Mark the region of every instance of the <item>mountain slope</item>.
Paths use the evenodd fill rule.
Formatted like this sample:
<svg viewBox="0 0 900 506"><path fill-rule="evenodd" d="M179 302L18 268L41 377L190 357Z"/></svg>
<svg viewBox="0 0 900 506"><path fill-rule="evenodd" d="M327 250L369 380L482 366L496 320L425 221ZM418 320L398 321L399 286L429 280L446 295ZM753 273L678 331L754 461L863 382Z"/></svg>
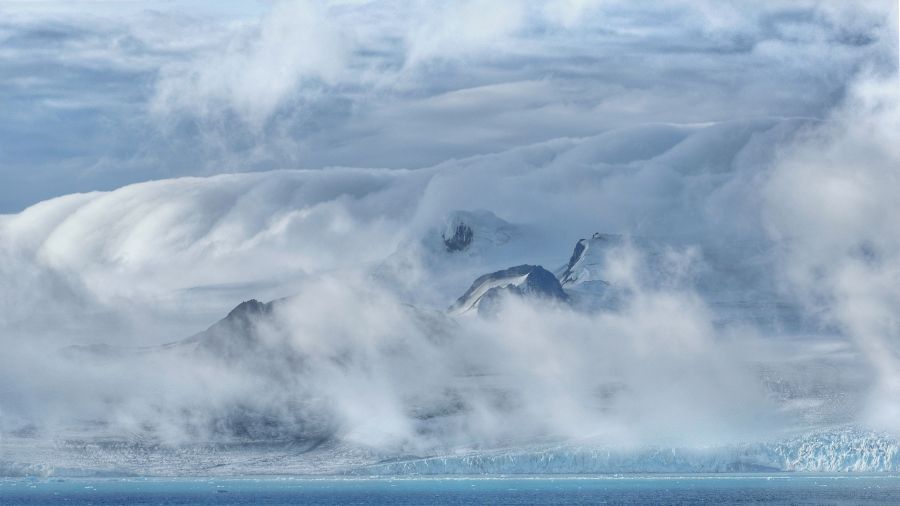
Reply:
<svg viewBox="0 0 900 506"><path fill-rule="evenodd" d="M568 301L568 296L563 290L556 277L541 266L529 265L520 265L481 276L474 281L471 286L449 309L451 314L462 314L476 309L479 314L489 314L495 309L500 297L507 295L512 295L536 298L552 301Z"/></svg>

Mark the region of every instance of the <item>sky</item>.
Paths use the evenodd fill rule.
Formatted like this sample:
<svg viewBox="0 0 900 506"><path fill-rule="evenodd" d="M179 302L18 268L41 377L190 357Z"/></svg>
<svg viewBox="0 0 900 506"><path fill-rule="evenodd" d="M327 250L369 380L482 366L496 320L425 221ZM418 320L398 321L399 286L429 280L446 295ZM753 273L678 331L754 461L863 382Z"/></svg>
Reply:
<svg viewBox="0 0 900 506"><path fill-rule="evenodd" d="M769 1L753 6L740 2L629 2L610 0L513 1L504 3L467 1L449 6L417 1L255 2L51 2L25 0L0 4L0 102L4 121L0 128L0 213L13 213L47 198L77 192L112 189L135 182L179 176L338 166L418 169L444 161L557 138L590 136L618 127L655 122L695 123L768 116L821 118L843 95L850 77L864 68L886 71L896 65L888 2Z"/></svg>
<svg viewBox="0 0 900 506"><path fill-rule="evenodd" d="M895 431L900 399L900 215L895 189L900 187L897 14L894 2L603 0L417 2L344 0L329 2L0 2L0 306L0 433L38 425L51 437L75 421L121 434L145 433L170 443L231 435L250 426L255 437L331 437L401 455L451 447L526 443L546 437L699 445L784 432L821 398L777 406L758 375L760 364L801 377L807 370L789 361L822 358L840 365L802 380L815 393L824 384L859 404L841 407L846 420ZM478 276L515 265L564 266L578 240L599 232L627 237L612 252L597 284L623 293L621 302L597 309L512 299L495 318L453 318L444 311ZM246 334L230 335L224 358L165 345L202 331L250 298L282 301L254 332L250 353ZM470 252L452 256L442 245L441 235L461 215L472 222L479 240ZM83 362L71 345L114 351Z"/></svg>

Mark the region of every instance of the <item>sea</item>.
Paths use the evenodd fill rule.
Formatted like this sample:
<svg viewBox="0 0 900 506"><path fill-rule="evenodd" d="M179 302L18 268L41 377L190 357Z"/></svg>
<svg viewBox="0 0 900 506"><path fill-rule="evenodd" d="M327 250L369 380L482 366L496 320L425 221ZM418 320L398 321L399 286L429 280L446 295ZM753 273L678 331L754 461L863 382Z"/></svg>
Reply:
<svg viewBox="0 0 900 506"><path fill-rule="evenodd" d="M203 478L0 478L0 505L192 505L221 504L244 505L374 505L387 504L410 505L467 505L471 504L516 505L548 504L559 505L621 505L744 504L809 505L900 505L900 475L827 475L783 474L768 476L753 474L718 475L665 475L465 477L353 478L339 477L317 478L278 477Z"/></svg>

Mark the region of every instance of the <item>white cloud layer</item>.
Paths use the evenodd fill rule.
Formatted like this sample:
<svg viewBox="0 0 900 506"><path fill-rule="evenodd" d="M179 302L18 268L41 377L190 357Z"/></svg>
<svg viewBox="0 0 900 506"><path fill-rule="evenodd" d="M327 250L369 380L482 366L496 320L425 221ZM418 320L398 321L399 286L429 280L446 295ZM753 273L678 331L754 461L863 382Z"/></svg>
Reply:
<svg viewBox="0 0 900 506"><path fill-rule="evenodd" d="M784 249L784 275L789 287L799 291L811 307L853 337L878 371L882 382L871 407L870 415L880 424L892 427L900 410L897 397L900 378L900 324L896 316L900 310L900 241L898 235L900 205L894 195L900 184L900 153L892 135L900 125L897 79L875 79L862 80L853 90L847 101L825 124L807 133L783 155L766 188L766 212L770 229Z"/></svg>
<svg viewBox="0 0 900 506"><path fill-rule="evenodd" d="M549 438L598 438L630 444L707 443L785 430L801 417L778 400L761 369L803 374L783 349L851 358L839 375L812 373L816 382L833 381L865 400L862 415L847 408L843 421L890 425L897 413L900 289L900 214L894 190L898 187L896 32L884 24L885 4L848 5L837 2L627 2L611 1L538 3L312 2L279 3L260 16L220 17L141 11L112 16L18 11L0 23L0 94L8 122L0 131L0 197L9 213L0 221L0 432L36 425L50 433L84 422L118 436L140 434L175 442L242 436L256 438L329 437L404 453L460 446L493 446ZM526 262L555 269L567 261L575 241L597 231L635 238L615 250L602 275L622 298L597 310L508 299L494 318L450 318L442 311L480 274ZM448 255L438 237L453 211L492 211L505 234L474 254ZM242 300L285 298L248 338L247 328L226 331L226 339L146 350L199 332ZM66 345L116 344L109 357L74 359ZM649 239L667 246L647 249Z"/></svg>
<svg viewBox="0 0 900 506"><path fill-rule="evenodd" d="M172 176L331 166L423 167L451 158L487 153L559 137L592 135L614 128L651 122L704 122L763 116L824 116L859 67L895 68L895 39L888 3L776 2L754 5L738 2L559 2L466 2L440 7L431 2L287 2L260 9L249 5L157 4L118 9L86 8L80 15L64 4L43 3L45 9L30 9L19 3L1 7L3 127L0 155L0 211L15 212L46 197Z"/></svg>

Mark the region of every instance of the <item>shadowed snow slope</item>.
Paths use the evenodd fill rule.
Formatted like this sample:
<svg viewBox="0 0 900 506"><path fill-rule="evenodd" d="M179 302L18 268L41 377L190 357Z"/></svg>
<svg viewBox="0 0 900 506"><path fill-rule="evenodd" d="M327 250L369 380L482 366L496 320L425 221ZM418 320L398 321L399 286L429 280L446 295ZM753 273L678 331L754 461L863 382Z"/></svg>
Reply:
<svg viewBox="0 0 900 506"><path fill-rule="evenodd" d="M540 266L522 265L484 275L475 280L472 285L450 308L450 312L454 314L461 314L476 309L481 314L488 314L496 309L489 308L499 302L499 298L506 294L531 297L548 300L565 301L568 297L554 275Z"/></svg>

